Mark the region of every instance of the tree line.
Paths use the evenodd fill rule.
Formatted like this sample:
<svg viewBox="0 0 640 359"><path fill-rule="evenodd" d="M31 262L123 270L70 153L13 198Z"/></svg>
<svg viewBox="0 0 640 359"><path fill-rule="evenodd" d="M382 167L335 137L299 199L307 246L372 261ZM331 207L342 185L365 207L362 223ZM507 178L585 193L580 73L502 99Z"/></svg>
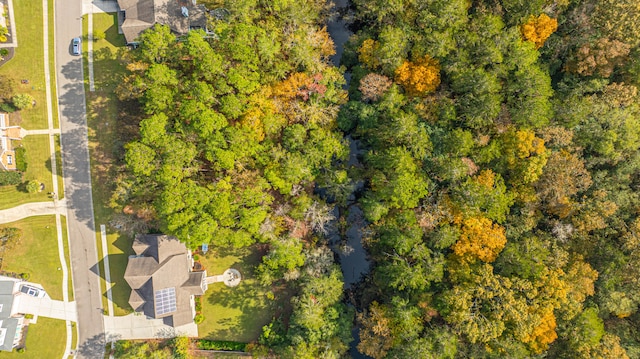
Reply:
<svg viewBox="0 0 640 359"><path fill-rule="evenodd" d="M640 278L638 195L640 165L638 31L640 11L633 1L468 0L400 1L352 0L354 35L347 44L340 70L329 63L334 47L324 25L331 10L324 1L222 1L226 14L210 21L214 37L195 30L180 40L160 25L140 36L140 48L127 54L128 75L116 90L121 101L136 105L135 136L126 144L122 172L116 182L112 206L146 214L158 229L175 235L190 246L242 247L260 243L270 248L256 272L264 285L284 285L293 288L292 313L267 325L254 349L256 355L303 358L338 357L346 354L354 323L360 330L359 351L375 358L483 358L548 356L558 358L623 358L640 356L638 317ZM374 265L355 293L356 313L343 300L342 275L324 238L334 205L343 206L360 179L366 188L355 197L368 222L365 243ZM361 167L347 167L348 137L365 147ZM352 73L347 93L342 70Z"/></svg>

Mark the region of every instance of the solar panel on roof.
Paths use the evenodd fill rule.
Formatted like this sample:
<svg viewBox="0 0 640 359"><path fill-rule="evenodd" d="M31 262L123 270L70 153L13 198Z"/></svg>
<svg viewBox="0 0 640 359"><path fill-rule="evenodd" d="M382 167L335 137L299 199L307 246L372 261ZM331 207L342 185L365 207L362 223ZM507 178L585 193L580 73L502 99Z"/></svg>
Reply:
<svg viewBox="0 0 640 359"><path fill-rule="evenodd" d="M156 311L157 315L161 315L177 311L176 300L176 294L175 287L171 287L169 288L165 288L160 290L156 290L154 294L155 300Z"/></svg>

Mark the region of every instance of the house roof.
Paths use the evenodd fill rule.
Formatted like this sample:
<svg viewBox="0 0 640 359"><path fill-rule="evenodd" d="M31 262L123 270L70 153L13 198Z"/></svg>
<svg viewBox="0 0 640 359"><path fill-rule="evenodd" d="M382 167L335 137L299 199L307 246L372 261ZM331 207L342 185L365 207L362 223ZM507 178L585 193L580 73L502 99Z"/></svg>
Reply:
<svg viewBox="0 0 640 359"><path fill-rule="evenodd" d="M177 326L192 322L193 318L190 302L191 295L200 295L204 293L202 285L205 272L191 272L191 264L190 253L184 244L175 238L165 235L137 235L132 246L137 255L130 257L124 277L132 289L129 302L132 307L148 316L155 318L166 318Z"/></svg>
<svg viewBox="0 0 640 359"><path fill-rule="evenodd" d="M15 318L9 318L5 319L0 319L0 350L5 351L12 351L13 347L14 340L18 328L19 320Z"/></svg>
<svg viewBox="0 0 640 359"><path fill-rule="evenodd" d="M15 170L16 168L15 152L13 148L12 140L21 140L24 132L19 126L10 126L8 115L0 112L0 164L3 169L8 170Z"/></svg>
<svg viewBox="0 0 640 359"><path fill-rule="evenodd" d="M195 1L183 0L117 0L121 10L125 11L125 19L121 27L127 43L133 43L143 31L150 28L157 23L169 26L172 31L180 35L186 34L193 27L205 28L206 22L205 9L203 5L195 5ZM182 9L183 7L187 9L188 17L184 17Z"/></svg>

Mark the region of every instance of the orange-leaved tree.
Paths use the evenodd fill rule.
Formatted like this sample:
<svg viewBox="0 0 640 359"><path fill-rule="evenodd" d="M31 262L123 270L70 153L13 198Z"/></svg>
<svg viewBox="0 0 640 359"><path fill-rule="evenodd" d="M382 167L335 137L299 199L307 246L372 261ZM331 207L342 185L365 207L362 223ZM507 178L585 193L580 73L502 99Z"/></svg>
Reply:
<svg viewBox="0 0 640 359"><path fill-rule="evenodd" d="M543 13L536 17L532 15L525 24L521 25L521 31L525 40L534 42L537 48L542 47L551 34L555 32L558 26L557 19L550 18L550 17Z"/></svg>
<svg viewBox="0 0 640 359"><path fill-rule="evenodd" d="M405 61L402 65L397 68L395 72L396 81L402 85L410 95L417 96L424 95L435 90L440 85L440 69L439 62L427 55L414 62Z"/></svg>
<svg viewBox="0 0 640 359"><path fill-rule="evenodd" d="M490 219L482 217L475 217L464 220L462 230L459 240L451 247L456 255L464 259L473 261L479 259L485 262L489 263L494 261L507 242L504 228L497 224L492 223Z"/></svg>

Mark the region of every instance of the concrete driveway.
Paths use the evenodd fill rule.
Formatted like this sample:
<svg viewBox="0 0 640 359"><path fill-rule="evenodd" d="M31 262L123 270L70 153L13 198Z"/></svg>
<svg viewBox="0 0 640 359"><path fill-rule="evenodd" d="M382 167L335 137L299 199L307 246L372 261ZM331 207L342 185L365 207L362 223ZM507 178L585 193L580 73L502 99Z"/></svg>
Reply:
<svg viewBox="0 0 640 359"><path fill-rule="evenodd" d="M35 316L39 316L70 321L77 322L77 315L75 301L71 302L66 302L52 299L48 296L42 298L38 298L23 294L16 297L15 304L17 307L17 312L27 314L31 314Z"/></svg>
<svg viewBox="0 0 640 359"><path fill-rule="evenodd" d="M192 323L179 327L174 328L163 323L162 319L155 319L147 318L145 315L133 313L125 316L104 316L104 324L107 341L126 339L142 339L171 338L180 335L191 337L198 337L198 329L196 324Z"/></svg>

